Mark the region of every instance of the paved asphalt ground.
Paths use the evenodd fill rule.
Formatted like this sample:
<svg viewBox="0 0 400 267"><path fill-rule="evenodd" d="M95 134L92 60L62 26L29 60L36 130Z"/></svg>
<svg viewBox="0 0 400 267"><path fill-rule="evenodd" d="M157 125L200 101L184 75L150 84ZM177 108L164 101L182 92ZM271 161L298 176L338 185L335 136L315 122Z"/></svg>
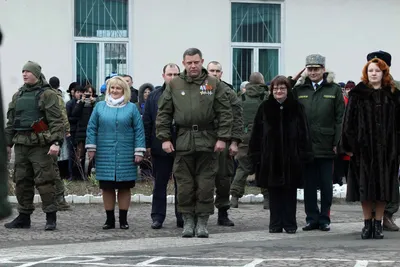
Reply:
<svg viewBox="0 0 400 267"><path fill-rule="evenodd" d="M176 228L173 216L173 206L168 206L168 215L163 229L153 231L150 227L150 205L142 204L132 205L129 215L130 230L119 229L104 231L100 228L106 219L102 205L75 205L71 211L58 213L58 230L53 232L43 232L44 216L39 207L32 216L32 229L8 230L0 225L0 267L13 267L88 266L173 266L177 267L204 266L214 267L221 266L240 266L247 267L258 266L306 266L310 267L341 266L351 267L400 266L400 233L385 232L385 240L361 240L360 233L362 226L362 213L359 205L334 204L331 213L332 223L330 232L315 231L311 232L302 232L301 227L305 225L303 204L298 203L298 216L299 232L293 236L285 233L271 235L268 231L269 212L262 209L262 205L240 205L239 209L230 209L230 214L236 225L232 227L216 226L216 215L212 216L209 223L210 239L183 239L179 237L181 230Z"/></svg>

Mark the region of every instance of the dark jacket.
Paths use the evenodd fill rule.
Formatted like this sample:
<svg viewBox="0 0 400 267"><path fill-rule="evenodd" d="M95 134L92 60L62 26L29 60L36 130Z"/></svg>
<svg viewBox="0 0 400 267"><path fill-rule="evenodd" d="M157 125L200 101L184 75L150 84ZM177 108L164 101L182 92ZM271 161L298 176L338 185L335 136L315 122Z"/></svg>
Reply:
<svg viewBox="0 0 400 267"><path fill-rule="evenodd" d="M376 201L398 202L399 198L398 169L400 116L399 113L399 106L400 92L396 90L393 95L390 87L377 90L371 88L360 82L356 87L351 90L349 94L349 99L343 123L343 132L341 142L341 146L344 151L354 153L350 160L350 170L347 179L347 200L350 201Z"/></svg>
<svg viewBox="0 0 400 267"><path fill-rule="evenodd" d="M145 134L146 144L146 148L151 148L151 154L154 156L172 156L166 153L162 150L162 142L156 138L156 129L155 125L158 109L158 100L162 95L166 87L165 83L160 89L155 90L151 92L146 102L145 109L143 116L143 121ZM173 131L172 126L171 127L171 131Z"/></svg>
<svg viewBox="0 0 400 267"><path fill-rule="evenodd" d="M80 101L76 103L72 112L72 117L74 117L78 118L77 124L76 125L76 129L74 137L75 141L78 142L84 141L86 140L86 136L87 126L94 108L94 103L87 103L83 101Z"/></svg>
<svg viewBox="0 0 400 267"><path fill-rule="evenodd" d="M130 102L133 103L137 103L139 99L138 94L138 90L133 87L130 87L131 93L131 98Z"/></svg>
<svg viewBox="0 0 400 267"><path fill-rule="evenodd" d="M73 98L67 102L66 105L67 114L69 123L70 123L70 134L74 136L76 131L78 120L79 122L79 117L73 116L72 113L74 109L77 102L78 101L74 98Z"/></svg>
<svg viewBox="0 0 400 267"><path fill-rule="evenodd" d="M150 83L144 83L144 84L140 86L139 91L139 99L138 103L136 103L138 109L141 115L143 115L145 107L146 100L145 102L144 97L144 92L148 87L150 90L150 92L154 91L154 86Z"/></svg>
<svg viewBox="0 0 400 267"><path fill-rule="evenodd" d="M311 81L308 77L305 78L304 83L296 86L293 90L293 94L298 101L304 105L308 121L310 125L310 130L312 139L314 156L317 158L334 158L335 154L333 150L333 147L337 146L340 139L342 122L344 110L344 102L341 87L333 82L333 73L325 73L321 85L315 90Z"/></svg>
<svg viewBox="0 0 400 267"><path fill-rule="evenodd" d="M305 112L304 106L294 99L290 92L288 98L281 104L276 99L271 96L259 106L254 122L249 145L249 153L253 166L255 166L257 185L262 188L279 187L294 187L298 188L302 186L302 172L304 163L311 161L313 157L308 124Z"/></svg>

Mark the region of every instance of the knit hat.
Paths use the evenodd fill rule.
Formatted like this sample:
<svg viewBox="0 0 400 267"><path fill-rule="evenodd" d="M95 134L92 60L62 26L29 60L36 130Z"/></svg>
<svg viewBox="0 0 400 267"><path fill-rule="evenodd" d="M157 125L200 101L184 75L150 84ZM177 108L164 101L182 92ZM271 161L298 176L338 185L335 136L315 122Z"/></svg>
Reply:
<svg viewBox="0 0 400 267"><path fill-rule="evenodd" d="M31 61L28 61L23 67L22 71L28 71L32 73L35 77L39 79L41 74L41 66L35 62Z"/></svg>

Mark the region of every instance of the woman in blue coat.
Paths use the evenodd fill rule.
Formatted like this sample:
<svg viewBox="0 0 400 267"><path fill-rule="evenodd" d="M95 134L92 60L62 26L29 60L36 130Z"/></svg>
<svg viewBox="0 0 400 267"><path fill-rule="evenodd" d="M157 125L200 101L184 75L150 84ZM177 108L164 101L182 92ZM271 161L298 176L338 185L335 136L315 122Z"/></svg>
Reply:
<svg viewBox="0 0 400 267"><path fill-rule="evenodd" d="M116 200L116 196L115 191L118 190L119 220L121 229L130 229L127 220L127 212L130 205L131 197L131 193L130 189L134 187L137 174L137 166L143 159L145 148L145 138L143 125L140 113L135 105L130 102L130 88L123 78L117 76L108 80L105 101L97 103L91 116L87 129L86 147L88 151L89 157L92 160L96 155L96 179L99 180L99 185L103 192L103 201L106 212L107 218L106 222L103 227L104 230L115 228L115 216L114 211Z"/></svg>

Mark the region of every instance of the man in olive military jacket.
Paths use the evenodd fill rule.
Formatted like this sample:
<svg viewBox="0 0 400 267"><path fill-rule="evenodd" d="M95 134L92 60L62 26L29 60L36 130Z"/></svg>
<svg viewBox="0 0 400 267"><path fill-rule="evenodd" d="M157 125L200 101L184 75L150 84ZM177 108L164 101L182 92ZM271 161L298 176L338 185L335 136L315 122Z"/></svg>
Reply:
<svg viewBox="0 0 400 267"><path fill-rule="evenodd" d="M196 233L197 237L208 237L207 223L210 215L214 213L214 197L215 179L218 168L218 152L222 152L231 136L232 109L223 84L214 77L208 75L207 70L202 67L204 61L201 51L195 48L189 48L183 54L183 63L185 70L179 76L174 78L167 86L159 101L159 108L156 120L156 137L162 141L162 149L169 154L176 150L176 156L174 162L173 172L176 178L178 191L178 209L182 214L184 225L182 237L193 237ZM177 131L176 148L171 141L171 124L174 119Z"/></svg>
<svg viewBox="0 0 400 267"><path fill-rule="evenodd" d="M12 147L14 146L15 158L15 168L14 181L16 184L16 195L18 202L18 206L19 216L15 218L12 222L5 224L5 228L30 228L31 223L30 216L34 209L33 201L34 195L34 187L35 185L42 199L42 208L46 215L46 221L45 230L52 230L56 229L56 218L57 206L55 196L55 187L54 185L56 173L53 166L54 162L53 157L58 155L64 136L64 124L62 116L62 112L57 94L49 85L42 74L40 65L29 60L22 68L22 75L24 80L24 84L13 97L8 109L7 116L8 121L5 129L7 150L10 156Z"/></svg>
<svg viewBox="0 0 400 267"><path fill-rule="evenodd" d="M221 64L216 61L211 61L207 66L207 70L209 74L215 77L226 85L227 93L232 108L233 120L231 135L231 141L229 147L227 146L224 151L219 154L219 167L216 179L216 194L215 205L218 210L218 225L225 226L234 226L234 223L229 219L227 211L230 207L230 203L229 199L230 195L230 187L234 172L234 162L233 158L238 152L238 144L242 141L243 129L243 111L241 103L234 90L233 86L221 80L222 75L223 73Z"/></svg>
<svg viewBox="0 0 400 267"><path fill-rule="evenodd" d="M325 57L318 54L313 54L306 57L306 65L308 77L304 79L302 84L297 85L293 90L294 96L304 105L311 132L314 160L305 166L305 170L304 199L307 225L302 230L307 231L318 229L325 231L330 231L330 208L332 204L333 184L333 160L336 154L336 148L340 138L342 121L344 110L344 102L340 86L333 82L333 77L325 72ZM321 193L321 209L318 208L317 199L317 187L319 186Z"/></svg>

